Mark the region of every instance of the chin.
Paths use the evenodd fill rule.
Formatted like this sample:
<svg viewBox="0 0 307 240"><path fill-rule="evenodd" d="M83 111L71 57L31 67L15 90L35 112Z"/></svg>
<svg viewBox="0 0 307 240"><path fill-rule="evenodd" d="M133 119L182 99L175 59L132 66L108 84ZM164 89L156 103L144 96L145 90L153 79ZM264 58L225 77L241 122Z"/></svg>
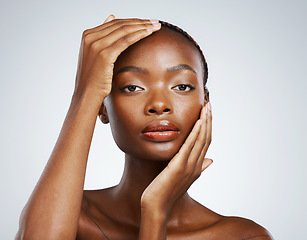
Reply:
<svg viewBox="0 0 307 240"><path fill-rule="evenodd" d="M134 157L134 158L147 160L152 161L160 161L167 162L171 160L176 154L179 150L182 144L177 142L177 144L173 143L175 142L169 141L171 142L148 142L142 146L139 146L135 148L131 149L121 149L124 153Z"/></svg>
<svg viewBox="0 0 307 240"><path fill-rule="evenodd" d="M150 155L150 157L146 159L153 161L157 161L168 162L176 155L177 151L172 153L173 152L167 151L165 152L163 151L159 152L156 152Z"/></svg>

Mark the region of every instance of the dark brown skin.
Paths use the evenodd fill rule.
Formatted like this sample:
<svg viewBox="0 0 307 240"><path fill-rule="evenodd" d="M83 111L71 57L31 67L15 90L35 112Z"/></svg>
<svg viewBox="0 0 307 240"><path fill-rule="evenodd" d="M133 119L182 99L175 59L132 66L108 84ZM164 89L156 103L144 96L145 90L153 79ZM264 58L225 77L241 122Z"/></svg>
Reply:
<svg viewBox="0 0 307 240"><path fill-rule="evenodd" d="M75 89L72 102L56 145L45 169L20 218L20 228L15 239L106 239L90 217L96 222L110 239L144 239L149 240L166 239L272 239L264 228L247 219L232 217L225 217L215 213L193 200L186 192L191 185L213 161L204 157L211 142L212 115L208 95L203 86L203 71L199 54L194 46L179 34L163 28L155 21L133 19L117 20L111 14L103 25L84 31L80 52L80 56ZM125 154L125 169L120 183L115 187L93 191L83 191L83 187L88 154L97 115L106 123L110 122L111 129L116 143ZM158 120L167 120L176 125L180 132L173 140L158 142L149 140L142 135L143 129L151 123Z"/></svg>

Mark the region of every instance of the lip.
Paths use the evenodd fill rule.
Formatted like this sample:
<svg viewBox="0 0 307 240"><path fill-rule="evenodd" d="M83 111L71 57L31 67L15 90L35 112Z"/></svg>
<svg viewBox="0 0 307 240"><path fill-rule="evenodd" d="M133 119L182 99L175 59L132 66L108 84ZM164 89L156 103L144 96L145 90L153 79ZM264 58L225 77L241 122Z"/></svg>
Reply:
<svg viewBox="0 0 307 240"><path fill-rule="evenodd" d="M173 123L167 120L161 120L159 121L154 121L152 122L143 129L142 134L146 139L157 142L163 142L170 141L174 139L178 136L180 132L177 126Z"/></svg>

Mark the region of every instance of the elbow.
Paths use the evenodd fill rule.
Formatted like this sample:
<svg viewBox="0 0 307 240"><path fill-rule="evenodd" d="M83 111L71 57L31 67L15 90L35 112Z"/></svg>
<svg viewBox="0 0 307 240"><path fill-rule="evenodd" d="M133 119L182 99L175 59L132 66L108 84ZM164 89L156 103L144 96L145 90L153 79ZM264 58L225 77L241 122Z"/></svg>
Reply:
<svg viewBox="0 0 307 240"><path fill-rule="evenodd" d="M44 239L46 238L41 238L38 236L36 236L36 234L32 232L32 233L26 229L22 227L20 227L15 237L15 240L33 240L40 239Z"/></svg>
<svg viewBox="0 0 307 240"><path fill-rule="evenodd" d="M28 240L32 239L30 240L35 240L36 238L32 236L25 231L24 231L21 229L19 229L16 235L14 240Z"/></svg>
<svg viewBox="0 0 307 240"><path fill-rule="evenodd" d="M35 227L35 228L23 225L21 225L15 237L15 240L59 240L57 239L66 240L71 240L76 239L76 236L73 236L73 234L67 234L67 232L63 231L55 231L49 228L39 228Z"/></svg>

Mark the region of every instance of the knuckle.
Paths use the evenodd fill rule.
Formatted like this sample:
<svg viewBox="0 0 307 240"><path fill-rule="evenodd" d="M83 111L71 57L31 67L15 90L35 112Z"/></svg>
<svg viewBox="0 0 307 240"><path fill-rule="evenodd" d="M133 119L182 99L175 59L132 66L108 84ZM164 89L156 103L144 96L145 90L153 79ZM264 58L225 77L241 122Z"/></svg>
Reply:
<svg viewBox="0 0 307 240"><path fill-rule="evenodd" d="M151 22L147 19L137 19L137 21L141 24L146 24L147 22L147 24Z"/></svg>
<svg viewBox="0 0 307 240"><path fill-rule="evenodd" d="M88 46L91 45L92 41L92 39L91 34L85 34L87 35L83 36L84 44Z"/></svg>
<svg viewBox="0 0 307 240"><path fill-rule="evenodd" d="M129 43L130 45L132 38L131 40L131 36L127 35L126 35L122 37L121 40L122 44L128 45Z"/></svg>
<svg viewBox="0 0 307 240"><path fill-rule="evenodd" d="M91 32L89 31L91 30L87 29L83 31L82 36L84 38Z"/></svg>
<svg viewBox="0 0 307 240"><path fill-rule="evenodd" d="M143 20L144 22L144 20L136 18L130 18L129 21L138 23L142 23Z"/></svg>
<svg viewBox="0 0 307 240"><path fill-rule="evenodd" d="M120 27L125 26L125 24L128 24L126 22L119 19L115 20L113 21L115 21L113 26L115 26L117 28L122 28Z"/></svg>
<svg viewBox="0 0 307 240"><path fill-rule="evenodd" d="M115 18L112 22L116 24L124 22L123 21L123 19L119 19Z"/></svg>
<svg viewBox="0 0 307 240"><path fill-rule="evenodd" d="M99 59L104 60L107 58L105 57L109 55L106 49L104 49L100 51L99 50L98 55Z"/></svg>
<svg viewBox="0 0 307 240"><path fill-rule="evenodd" d="M145 22L142 23L142 24L144 28L149 28L147 27L152 26L152 24Z"/></svg>
<svg viewBox="0 0 307 240"><path fill-rule="evenodd" d="M91 51L96 52L98 52L100 48L100 45L98 41L95 41L91 43L90 46Z"/></svg>
<svg viewBox="0 0 307 240"><path fill-rule="evenodd" d="M114 63L117 57L115 52L113 51L109 48L104 48L106 49L103 49L98 52L98 56L101 61L104 62L109 62Z"/></svg>
<svg viewBox="0 0 307 240"><path fill-rule="evenodd" d="M180 174L181 178L184 179L189 179L191 175L191 173L187 171L181 171Z"/></svg>
<svg viewBox="0 0 307 240"><path fill-rule="evenodd" d="M128 25L124 25L119 28L119 29L125 33L128 34L129 32L130 26Z"/></svg>
<svg viewBox="0 0 307 240"><path fill-rule="evenodd" d="M194 165L190 164L187 164L187 165L184 170L183 175L186 177L190 177L193 173L194 169Z"/></svg>
<svg viewBox="0 0 307 240"><path fill-rule="evenodd" d="M179 176L183 174L184 172L183 168L178 166L174 168L176 175L180 175Z"/></svg>
<svg viewBox="0 0 307 240"><path fill-rule="evenodd" d="M181 177L182 179L182 177L184 178L186 174L185 168L179 165L175 166L174 167L174 171L175 175Z"/></svg>

